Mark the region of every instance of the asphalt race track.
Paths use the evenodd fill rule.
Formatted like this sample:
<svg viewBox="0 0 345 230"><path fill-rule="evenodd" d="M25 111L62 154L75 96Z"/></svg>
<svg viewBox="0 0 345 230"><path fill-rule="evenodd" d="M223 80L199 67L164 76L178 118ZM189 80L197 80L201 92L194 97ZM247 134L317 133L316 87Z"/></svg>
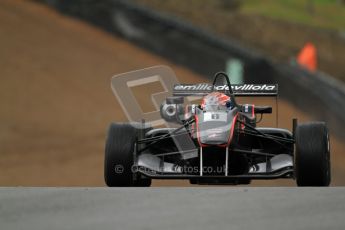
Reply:
<svg viewBox="0 0 345 230"><path fill-rule="evenodd" d="M0 224L2 230L13 229L51 229L119 229L123 230L148 229L279 229L345 229L345 188L337 188L226 188L222 187L200 188L62 188L0 188Z"/></svg>

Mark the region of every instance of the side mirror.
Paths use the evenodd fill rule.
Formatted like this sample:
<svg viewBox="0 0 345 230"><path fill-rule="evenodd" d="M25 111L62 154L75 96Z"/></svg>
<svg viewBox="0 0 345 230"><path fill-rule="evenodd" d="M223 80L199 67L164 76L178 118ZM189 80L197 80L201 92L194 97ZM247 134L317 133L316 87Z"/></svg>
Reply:
<svg viewBox="0 0 345 230"><path fill-rule="evenodd" d="M183 102L184 104L184 98L182 97L168 97L165 102L163 102L160 108L161 117L166 121L169 122L181 123L183 122L184 112L184 107Z"/></svg>

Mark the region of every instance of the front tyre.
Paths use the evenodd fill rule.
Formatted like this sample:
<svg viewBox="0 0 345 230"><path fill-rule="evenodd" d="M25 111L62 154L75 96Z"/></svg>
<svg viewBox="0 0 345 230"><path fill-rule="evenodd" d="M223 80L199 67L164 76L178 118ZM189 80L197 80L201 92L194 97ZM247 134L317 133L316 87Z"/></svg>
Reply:
<svg viewBox="0 0 345 230"><path fill-rule="evenodd" d="M314 122L313 123L309 123L298 125L296 129L296 135L295 139L296 143L295 158L295 173L296 181L298 186L329 186L331 179L330 154L330 147L329 136L327 128L324 122Z"/></svg>
<svg viewBox="0 0 345 230"><path fill-rule="evenodd" d="M150 186L152 180L148 178L141 178L141 176L133 171L134 160L135 156L135 144L136 140L139 136L143 136L145 129L138 128L138 124L120 124L112 123L109 128L106 142L105 151L104 171L104 175L105 183L110 187L119 187L142 186Z"/></svg>

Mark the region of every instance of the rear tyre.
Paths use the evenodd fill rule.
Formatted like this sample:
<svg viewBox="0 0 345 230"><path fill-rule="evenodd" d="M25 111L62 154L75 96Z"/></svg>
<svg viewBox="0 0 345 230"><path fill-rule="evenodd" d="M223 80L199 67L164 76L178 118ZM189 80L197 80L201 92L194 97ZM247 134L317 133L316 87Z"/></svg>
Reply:
<svg viewBox="0 0 345 230"><path fill-rule="evenodd" d="M109 128L106 142L105 151L104 174L105 183L110 187L150 186L151 184L151 179L147 178L143 178L138 174L133 171L134 160L136 156L135 155L135 144L136 140L139 136L143 136L147 129L140 129L139 126L141 124L118 124L112 123Z"/></svg>
<svg viewBox="0 0 345 230"><path fill-rule="evenodd" d="M327 128L324 122L315 122L313 123L309 123L298 125L296 129L296 135L295 139L296 143L296 149L294 158L295 162L295 173L296 181L298 186L329 186L331 179L330 154L330 147L329 136Z"/></svg>

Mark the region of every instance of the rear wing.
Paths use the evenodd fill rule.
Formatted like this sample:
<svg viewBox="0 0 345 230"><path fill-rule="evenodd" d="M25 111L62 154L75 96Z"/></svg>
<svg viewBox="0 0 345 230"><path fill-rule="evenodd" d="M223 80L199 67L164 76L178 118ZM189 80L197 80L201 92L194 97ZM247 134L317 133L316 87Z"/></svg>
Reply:
<svg viewBox="0 0 345 230"><path fill-rule="evenodd" d="M268 96L277 97L278 93L278 84L235 84L231 86L235 96ZM173 92L173 96L202 96L206 95L212 91L212 85L207 83L201 83L197 84L178 84L174 85ZM228 85L219 85L214 87L214 90L221 92L228 92Z"/></svg>

